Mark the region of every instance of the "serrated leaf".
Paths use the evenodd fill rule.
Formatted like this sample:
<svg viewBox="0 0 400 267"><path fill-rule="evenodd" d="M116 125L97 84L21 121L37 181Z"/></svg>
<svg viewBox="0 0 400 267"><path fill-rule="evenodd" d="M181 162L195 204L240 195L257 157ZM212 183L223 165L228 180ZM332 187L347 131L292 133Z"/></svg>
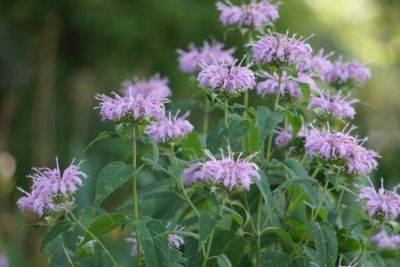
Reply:
<svg viewBox="0 0 400 267"><path fill-rule="evenodd" d="M204 242L211 234L215 227L217 223L217 220L211 213L205 212L203 213L202 213L199 219L199 230L200 242Z"/></svg>
<svg viewBox="0 0 400 267"><path fill-rule="evenodd" d="M234 221L235 221L240 225L242 226L243 224L243 218L239 213L232 209L225 206L224 205L223 210L224 210L228 212Z"/></svg>
<svg viewBox="0 0 400 267"><path fill-rule="evenodd" d="M101 171L97 180L96 189L95 204L98 205L109 195L123 184L130 180L135 170L132 165L128 165L120 161L115 161L117 162L112 162L105 166Z"/></svg>
<svg viewBox="0 0 400 267"><path fill-rule="evenodd" d="M283 119L284 118L284 114L279 112L274 112L270 111L267 107L262 106L258 106L257 109L256 120L259 133L259 142L262 143L264 142L266 138Z"/></svg>
<svg viewBox="0 0 400 267"><path fill-rule="evenodd" d="M222 254L217 256L217 262L219 267L232 267L232 264L229 259L225 254Z"/></svg>
<svg viewBox="0 0 400 267"><path fill-rule="evenodd" d="M65 220L60 220L62 221L59 221L53 226L48 230L42 241L40 251L41 251L46 247L48 246L50 242L51 242L58 237L64 233L68 232L73 228L73 224L69 221Z"/></svg>
<svg viewBox="0 0 400 267"><path fill-rule="evenodd" d="M213 152L215 152L219 150L219 148L223 147L226 142L226 137L227 137L229 133L228 129L224 126L224 121L221 120L219 123L210 128L206 141L206 145L209 150Z"/></svg>
<svg viewBox="0 0 400 267"><path fill-rule="evenodd" d="M185 245L184 255L188 260L185 266L190 267L194 266L198 266L199 262L199 252L198 254L199 248L199 240L193 237L190 237L185 239L186 242Z"/></svg>
<svg viewBox="0 0 400 267"><path fill-rule="evenodd" d="M104 214L97 217L89 224L88 229L94 236L98 237L104 234L109 232L114 229L126 222L126 218L123 214L117 213L107 213L109 214ZM81 244L83 244L93 239L88 233L85 233L85 235L84 239Z"/></svg>
<svg viewBox="0 0 400 267"><path fill-rule="evenodd" d="M264 252L263 252L261 256L261 266L264 267L275 267L273 266L285 267L289 266L290 262L290 256L285 253L280 252L278 251L268 250Z"/></svg>
<svg viewBox="0 0 400 267"><path fill-rule="evenodd" d="M294 243L292 238L290 234L285 230L279 227L268 227L263 230L263 233L273 233L281 238L281 239L287 248L290 250L294 248Z"/></svg>
<svg viewBox="0 0 400 267"><path fill-rule="evenodd" d="M114 133L109 131L102 131L104 132L100 132L88 145L84 150L85 153L91 146L100 141L103 140L110 138L114 135Z"/></svg>
<svg viewBox="0 0 400 267"><path fill-rule="evenodd" d="M311 232L315 247L317 252L313 260L317 263L322 267L328 267L335 266L337 255L337 248L338 250L337 244L336 233L330 224L323 222L311 222Z"/></svg>

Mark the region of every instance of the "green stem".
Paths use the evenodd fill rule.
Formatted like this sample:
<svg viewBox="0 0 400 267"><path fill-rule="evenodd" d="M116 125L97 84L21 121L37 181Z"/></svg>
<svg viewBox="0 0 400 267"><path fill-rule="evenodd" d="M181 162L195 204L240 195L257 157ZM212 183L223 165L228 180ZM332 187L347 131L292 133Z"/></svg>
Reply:
<svg viewBox="0 0 400 267"><path fill-rule="evenodd" d="M113 266L118 266L114 258L111 254L110 252L100 240L87 228L79 221L71 211L69 211L69 214L74 222L79 226L92 238L96 241L108 256L112 262L113 264Z"/></svg>
<svg viewBox="0 0 400 267"><path fill-rule="evenodd" d="M137 166L137 142L136 131L136 127L137 126L133 125L132 136L132 164L135 170L135 171L132 178L132 184L133 196L134 208L133 212L134 214L134 218L137 220L139 217L138 199L137 184L137 174L136 170ZM138 247L137 252L138 250L137 257L137 265L140 267L141 265L141 251L139 242L137 243ZM136 235L137 237L137 232Z"/></svg>
<svg viewBox="0 0 400 267"><path fill-rule="evenodd" d="M273 132L271 132L268 138L267 149L267 153L266 158L268 163L269 162L271 154L271 149L273 136ZM279 104L279 98L280 96L278 92L275 100L274 108L274 112L276 112Z"/></svg>
<svg viewBox="0 0 400 267"><path fill-rule="evenodd" d="M261 215L262 201L263 199L260 195L257 210L257 266L260 266L261 254L261 234L262 236L261 229Z"/></svg>
<svg viewBox="0 0 400 267"><path fill-rule="evenodd" d="M329 183L329 181L326 177L326 180L323 191L323 194L319 202L316 212L312 217L313 222L317 218L319 211L321 208L323 202L325 198L326 192L327 194L327 190Z"/></svg>
<svg viewBox="0 0 400 267"><path fill-rule="evenodd" d="M226 98L224 108L224 117L225 127L228 128L228 117L229 113L228 108L228 101Z"/></svg>
<svg viewBox="0 0 400 267"><path fill-rule="evenodd" d="M203 129L203 133L206 135L208 131L209 121L210 106L210 102L207 97L206 95L205 97L205 101L204 112Z"/></svg>
<svg viewBox="0 0 400 267"><path fill-rule="evenodd" d="M68 260L68 261L72 267L75 267L74 263L72 261L65 247L63 241L61 244L64 252Z"/></svg>

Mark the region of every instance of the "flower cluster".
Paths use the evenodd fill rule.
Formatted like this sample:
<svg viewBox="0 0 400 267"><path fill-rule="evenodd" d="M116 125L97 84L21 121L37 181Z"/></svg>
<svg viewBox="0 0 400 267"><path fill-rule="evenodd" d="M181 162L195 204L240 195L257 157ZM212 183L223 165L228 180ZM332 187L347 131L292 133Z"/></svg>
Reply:
<svg viewBox="0 0 400 267"><path fill-rule="evenodd" d="M178 138L184 136L193 130L193 125L186 119L189 115L189 113L184 114L183 116L179 117L179 110L173 118L170 113L168 117L161 118L153 122L146 127L145 133L152 137L156 141L160 141L164 142L174 138Z"/></svg>
<svg viewBox="0 0 400 267"><path fill-rule="evenodd" d="M126 239L127 242L132 243L131 255L133 256L137 256L139 252L138 240L137 239L135 234L133 232L130 237ZM140 249L141 251L141 248Z"/></svg>
<svg viewBox="0 0 400 267"><path fill-rule="evenodd" d="M332 62L328 59L334 54L332 53L324 54L324 50L322 49L310 58L310 62L309 65L314 73L318 75L322 78L324 78L324 74L328 72L332 67Z"/></svg>
<svg viewBox="0 0 400 267"><path fill-rule="evenodd" d="M289 128L287 129L282 129L280 130L275 138L275 143L278 148L281 148L285 146L291 141L293 133L289 126ZM297 134L297 137L305 137L307 134L307 129L303 127L302 127Z"/></svg>
<svg viewBox="0 0 400 267"><path fill-rule="evenodd" d="M363 201L370 215L374 216L375 215L382 215L387 218L395 219L400 213L400 196L396 192L399 186L395 186L392 191L384 189L383 184L383 179L381 179L381 187L378 191L372 186L360 186L360 192L359 196Z"/></svg>
<svg viewBox="0 0 400 267"><path fill-rule="evenodd" d="M8 267L8 260L6 256L0 254L0 267Z"/></svg>
<svg viewBox="0 0 400 267"><path fill-rule="evenodd" d="M255 86L255 74L249 68L249 66L243 66L232 64L233 65L221 64L202 65L202 69L199 74L197 79L198 79L200 85L204 87L209 87L214 90L220 90L229 94L234 94L242 92L251 89Z"/></svg>
<svg viewBox="0 0 400 267"><path fill-rule="evenodd" d="M180 49L177 51L179 56L179 67L182 72L186 72L191 73L197 72L201 70L200 63L207 65L215 64L215 63L219 64L224 63L230 65L234 63L234 58L232 55L235 49L228 49L224 50L224 44L214 41L210 43L204 40L203 46L198 48L194 44L190 44L187 51L181 50Z"/></svg>
<svg viewBox="0 0 400 267"><path fill-rule="evenodd" d="M294 64L297 68L297 70L302 71L311 68L310 63L310 58L312 58L312 47L307 43L305 38L298 38L294 35L284 34L273 32L268 32L255 41L250 44L252 51L253 59L257 62L271 63L290 64Z"/></svg>
<svg viewBox="0 0 400 267"><path fill-rule="evenodd" d="M343 97L340 92L335 95L331 95L327 92L323 93L319 93L319 95L314 96L310 101L309 105L309 109L314 109L318 113L325 113L333 115L343 119L349 118L351 119L355 116L356 112L352 106L352 104L360 102L358 99L347 99L349 95Z"/></svg>
<svg viewBox="0 0 400 267"><path fill-rule="evenodd" d="M252 27L260 29L274 21L279 18L278 8L278 4L273 4L267 0L261 0L259 3L255 0L251 0L251 3L247 4L243 4L239 6L234 5L228 1L221 2L220 0L216 5L218 10L221 12L220 17L221 22L225 25L234 25Z"/></svg>
<svg viewBox="0 0 400 267"><path fill-rule="evenodd" d="M373 236L371 240L375 242L376 243L378 247L383 248L394 249L396 248L397 250L400 246L400 235L398 234L394 234L390 236L388 235L386 231L382 230L382 231Z"/></svg>
<svg viewBox="0 0 400 267"><path fill-rule="evenodd" d="M233 153L229 147L228 150L228 156L225 156L221 149L221 159L217 159L210 151L206 150L205 153L209 160L203 163L195 163L190 165L183 173L183 180L187 183L191 183L202 180L205 181L210 181L214 183L221 183L226 187L230 189L237 187L242 187L246 190L249 190L250 186L253 182L253 179L259 180L260 176L258 172L259 168L255 163L249 162L253 156L242 158L240 154L235 160Z"/></svg>
<svg viewBox="0 0 400 267"><path fill-rule="evenodd" d="M363 64L356 61L344 62L340 59L333 62L331 66L325 70L324 75L325 80L331 83L337 83L341 84L345 83L350 80L352 80L358 83L363 83L371 78L371 73L369 69Z"/></svg>
<svg viewBox="0 0 400 267"><path fill-rule="evenodd" d="M169 97L171 95L171 91L168 85L168 78L162 78L159 74L155 74L147 80L141 80L134 76L132 79L124 81L122 84L122 89L125 96L130 97L128 96L136 97L141 96L144 98L148 97L149 95L153 95L161 99Z"/></svg>
<svg viewBox="0 0 400 267"><path fill-rule="evenodd" d="M350 128L350 131L345 132L346 129L340 132L332 132L328 129L320 130L314 127L311 128L306 137L305 149L309 153L318 155L326 159L345 159L348 172L362 175L366 175L376 168L378 164L375 158L379 156L375 151L367 149L360 144L362 141L350 135L350 133L354 128Z"/></svg>
<svg viewBox="0 0 400 267"><path fill-rule="evenodd" d="M184 242L183 238L176 234L172 234L174 233L170 234L169 234L167 238L170 245L175 247L178 248L184 244Z"/></svg>
<svg viewBox="0 0 400 267"><path fill-rule="evenodd" d="M73 199L72 194L75 193L78 188L83 183L82 179L87 178L87 175L80 170L81 162L77 164L73 161L68 168L65 169L63 173L61 173L58 163L58 159L56 159L57 165L56 169L44 168L33 168L34 173L28 177L32 179L32 191L29 193L20 189L25 195L18 200L18 205L21 210L31 210L40 216L48 212L64 210L73 204Z"/></svg>
<svg viewBox="0 0 400 267"><path fill-rule="evenodd" d="M95 98L101 102L97 108L100 108L100 113L102 120L113 120L115 121L120 120L127 116L132 116L132 118L136 120L140 120L146 118L159 118L165 116L165 109L164 105L167 101L165 98L158 96L156 92L153 92L146 96L143 96L139 94L135 96L131 95L127 96L121 96L115 93L111 97L103 94L97 94Z"/></svg>

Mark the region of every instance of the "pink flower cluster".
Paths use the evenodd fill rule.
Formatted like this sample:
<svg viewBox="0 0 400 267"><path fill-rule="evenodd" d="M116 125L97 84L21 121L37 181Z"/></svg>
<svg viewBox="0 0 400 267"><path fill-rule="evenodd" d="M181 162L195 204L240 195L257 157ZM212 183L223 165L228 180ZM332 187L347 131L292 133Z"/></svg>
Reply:
<svg viewBox="0 0 400 267"><path fill-rule="evenodd" d="M222 91L230 94L234 94L246 91L252 89L256 85L255 80L255 74L249 68L249 66L237 66L234 64L230 65L222 64L202 65L202 69L198 75L198 80L200 85L204 87L209 87L214 90L218 89Z"/></svg>
<svg viewBox="0 0 400 267"><path fill-rule="evenodd" d="M360 102L358 99L352 99L348 100L349 95L343 97L340 92L335 95L331 96L328 92L324 93L320 93L319 95L313 97L310 101L309 105L309 109L314 109L318 113L328 113L343 119L349 118L351 119L355 116L356 112L352 106L352 104Z"/></svg>
<svg viewBox="0 0 400 267"><path fill-rule="evenodd" d="M181 173L185 184L190 184L199 181L209 181L215 183L222 183L227 188L231 189L235 187L242 187L246 190L250 190L250 186L253 182L253 179L259 180L260 176L258 172L259 168L255 163L250 162L252 156L242 159L241 154L235 159L232 151L228 147L228 156L225 156L221 149L221 159L217 159L210 151L206 150L205 153L208 158L208 161L201 163L193 163Z"/></svg>
<svg viewBox="0 0 400 267"><path fill-rule="evenodd" d="M314 83L311 77L307 76L304 74L299 74L299 77L294 77L290 75L285 71L281 71L283 72L279 75L276 71L272 75L266 72L261 73L261 76L265 78L265 80L258 83L257 86L257 91L259 95L264 96L267 94L278 93L282 96L297 97L301 96L302 92L299 83L305 83L309 84L313 89Z"/></svg>
<svg viewBox="0 0 400 267"><path fill-rule="evenodd" d="M145 118L157 118L165 116L165 109L164 105L167 101L165 98L157 96L155 91L146 96L139 94L135 96L131 95L127 96L121 96L115 93L111 97L103 94L97 94L95 98L101 102L97 108L100 108L100 113L102 120L113 120L115 121L123 119L126 116L132 116L134 120L139 120Z"/></svg>
<svg viewBox="0 0 400 267"><path fill-rule="evenodd" d="M292 139L292 129L288 128L289 129L283 129L279 131L275 139L275 143L278 148L281 148L287 145ZM302 127L297 134L297 137L305 137L307 134L307 129L303 127Z"/></svg>
<svg viewBox="0 0 400 267"><path fill-rule="evenodd" d="M57 166L55 169L45 168L33 168L34 174L27 176L32 179L32 189L30 193L20 189L25 195L18 200L18 205L21 210L31 210L40 216L47 212L64 210L71 205L73 200L72 195L83 183L82 179L88 176L80 170L80 166L81 162L75 165L74 160L67 169L65 169L63 173L61 173L58 162L56 158Z"/></svg>
<svg viewBox="0 0 400 267"><path fill-rule="evenodd" d="M250 44L255 62L262 62L266 63L277 62L281 64L294 64L300 72L310 68L310 60L312 57L312 47L307 43L305 38L297 38L295 35L291 36L284 34L273 32L268 32L255 41Z"/></svg>
<svg viewBox="0 0 400 267"><path fill-rule="evenodd" d="M255 1L257 0L251 0L251 3L247 4L243 4L239 6L234 5L229 1L225 1L223 2L219 1L216 5L218 10L221 12L220 17L220 21L225 25L233 25L253 27L256 29L260 29L265 26L269 24L279 18L278 8L278 4L273 4L267 0Z"/></svg>
<svg viewBox="0 0 400 267"><path fill-rule="evenodd" d="M141 96L145 98L152 94L160 99L169 97L171 95L171 91L168 85L168 78L162 78L159 74L155 74L147 80L140 80L139 78L135 77L129 80L124 81L122 84L122 89L125 96L130 97L130 96L135 97Z"/></svg>
<svg viewBox="0 0 400 267"><path fill-rule="evenodd" d="M331 67L324 71L324 76L326 81L333 83L337 82L338 83L344 83L349 80L353 80L359 83L363 83L371 78L371 74L370 69L361 63L356 61L344 62L340 59L333 62Z"/></svg>
<svg viewBox="0 0 400 267"><path fill-rule="evenodd" d="M383 184L383 179L381 179L381 187L378 191L372 186L360 186L360 192L359 196L361 200L363 200L366 207L370 215L378 215L380 214L387 218L394 219L400 214L400 196L396 192L399 186L395 186L392 191L384 189Z"/></svg>
<svg viewBox="0 0 400 267"><path fill-rule="evenodd" d="M179 110L173 118L170 113L168 117L164 117L157 120L148 125L145 131L145 133L152 137L156 141L160 141L164 142L169 140L175 138L183 137L194 129L193 125L186 119L189 115L189 113L184 114L183 116L179 117Z"/></svg>
<svg viewBox="0 0 400 267"><path fill-rule="evenodd" d="M376 159L378 155L375 151L367 149L360 144L362 141L348 134L355 128L351 128L349 131L345 132L345 128L342 132L332 132L328 129L320 130L314 127L307 133L305 147L307 153L316 154L326 159L345 159L348 172L362 175L366 175L376 168L378 164Z"/></svg>
<svg viewBox="0 0 400 267"><path fill-rule="evenodd" d="M378 247L383 248L394 249L398 249L400 246L400 235L398 234L394 234L390 236L388 235L386 231L383 230L377 234L373 236L371 240L375 242L376 243Z"/></svg>
<svg viewBox="0 0 400 267"><path fill-rule="evenodd" d="M234 63L234 58L232 55L235 49L228 49L224 50L224 44L214 41L210 43L204 40L203 46L198 48L194 44L190 44L187 51L182 50L178 50L177 52L179 56L179 67L181 71L191 73L197 72L201 70L200 63L207 65L215 64L215 63L219 64L224 63L230 65Z"/></svg>

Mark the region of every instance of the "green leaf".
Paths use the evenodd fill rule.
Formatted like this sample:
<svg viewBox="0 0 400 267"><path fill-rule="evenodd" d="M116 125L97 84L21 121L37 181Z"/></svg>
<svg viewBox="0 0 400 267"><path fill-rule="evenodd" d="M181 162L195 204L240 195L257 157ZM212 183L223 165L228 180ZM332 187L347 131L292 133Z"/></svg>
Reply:
<svg viewBox="0 0 400 267"><path fill-rule="evenodd" d="M185 238L185 246L184 255L188 260L188 261L185 266L190 267L199 265L199 240L193 237L187 237L189 238Z"/></svg>
<svg viewBox="0 0 400 267"><path fill-rule="evenodd" d="M132 165L128 165L120 161L115 161L117 162L112 162L105 166L101 171L97 180L96 189L95 204L98 205L109 195L123 184L130 180L135 170Z"/></svg>
<svg viewBox="0 0 400 267"><path fill-rule="evenodd" d="M222 254L217 256L217 262L219 267L232 267L232 264L229 259L225 254Z"/></svg>
<svg viewBox="0 0 400 267"><path fill-rule="evenodd" d="M280 252L271 250L267 250L262 253L261 258L261 266L264 267L272 267L276 266L283 267L288 267L290 262L290 256L285 253Z"/></svg>
<svg viewBox="0 0 400 267"><path fill-rule="evenodd" d="M228 212L231 216L233 220L235 220L241 227L243 224L243 218L239 213L232 209L225 206L224 205L223 210L224 210Z"/></svg>
<svg viewBox="0 0 400 267"><path fill-rule="evenodd" d="M292 138L295 138L300 130L302 126L302 121L301 116L298 115L288 110L285 110L285 115L289 124L290 124L292 131Z"/></svg>
<svg viewBox="0 0 400 267"><path fill-rule="evenodd" d="M55 225L50 228L44 237L42 242L41 245L40 251L41 251L46 247L50 244L49 243L64 233L68 232L73 228L73 224L69 221L65 220L60 220L62 221L58 221Z"/></svg>
<svg viewBox="0 0 400 267"><path fill-rule="evenodd" d="M210 128L206 141L206 145L209 150L213 152L215 152L219 150L219 148L223 147L226 142L226 136L228 136L229 132L227 128L225 127L224 123L225 122L221 120L219 123Z"/></svg>
<svg viewBox="0 0 400 267"><path fill-rule="evenodd" d="M231 148L236 149L240 147L242 143L243 137L247 132L248 130L247 124L244 118L236 114L233 114L236 116L230 116L230 119L228 127L228 133L229 143L231 147Z"/></svg>
<svg viewBox="0 0 400 267"><path fill-rule="evenodd" d="M268 233L272 233L280 237L283 242L288 249L291 250L293 249L295 245L291 236L288 232L283 229L279 227L268 227L263 230L263 234Z"/></svg>
<svg viewBox="0 0 400 267"><path fill-rule="evenodd" d="M326 266L327 267L335 266L337 255L338 246L337 245L336 233L330 224L323 222L311 222L311 232L315 247L317 251L313 260L317 263L322 267Z"/></svg>
<svg viewBox="0 0 400 267"><path fill-rule="evenodd" d="M302 93L307 104L308 103L309 103L311 96L311 90L309 84L304 83L300 83L300 87L302 91Z"/></svg>
<svg viewBox="0 0 400 267"><path fill-rule="evenodd" d="M197 132L191 132L183 139L180 146L182 150L182 153L184 158L195 157L202 155L203 146L200 138L200 134Z"/></svg>
<svg viewBox="0 0 400 267"><path fill-rule="evenodd" d="M125 223L127 219L123 214L117 213L107 213L109 214L104 214L97 217L89 224L88 229L94 236L98 237L106 233L107 233L121 225ZM93 239L88 233L85 233L85 235L84 239L82 243L83 244Z"/></svg>
<svg viewBox="0 0 400 267"><path fill-rule="evenodd" d="M256 119L259 133L259 143L263 143L266 138L283 119L284 118L284 114L279 112L271 112L268 108L263 106L258 106L260 107L257 107Z"/></svg>
<svg viewBox="0 0 400 267"><path fill-rule="evenodd" d="M303 166L299 160L293 158L289 158L284 161L284 165L286 170L289 174L291 176L294 178L309 178L308 172L307 171Z"/></svg>
<svg viewBox="0 0 400 267"><path fill-rule="evenodd" d="M232 266L240 266L240 261L245 252L245 247L246 243L245 239L241 236L230 230L228 230L217 228L214 235L212 244L211 249L210 256L217 256L223 254L227 256L231 262Z"/></svg>
<svg viewBox="0 0 400 267"><path fill-rule="evenodd" d="M113 132L107 131L102 131L92 140L84 150L85 153L91 146L100 141L103 140L116 136L115 135Z"/></svg>
<svg viewBox="0 0 400 267"><path fill-rule="evenodd" d="M203 213L202 213L199 219L199 230L200 242L204 242L211 234L215 227L217 223L217 220L211 213L205 212Z"/></svg>

